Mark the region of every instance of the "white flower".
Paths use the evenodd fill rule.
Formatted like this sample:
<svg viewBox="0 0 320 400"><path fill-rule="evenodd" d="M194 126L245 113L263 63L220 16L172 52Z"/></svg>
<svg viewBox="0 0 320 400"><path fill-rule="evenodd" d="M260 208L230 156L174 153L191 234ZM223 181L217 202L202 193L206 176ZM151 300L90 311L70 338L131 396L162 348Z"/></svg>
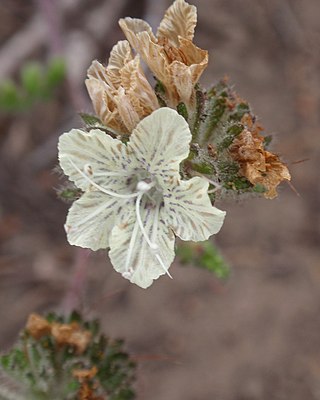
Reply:
<svg viewBox="0 0 320 400"><path fill-rule="evenodd" d="M187 181L180 180L179 163L188 156L191 136L188 124L176 111L168 108L161 108L142 120L133 131L127 145L99 130L91 130L89 133L76 129L62 135L59 142L59 154L60 164L65 173L84 193L70 208L66 223L66 230L69 244L96 250L110 247L109 255L114 268L133 283L145 289L161 275L167 273L174 258L174 248L175 234L184 240L202 241L220 230L226 213L212 206L207 192L208 182L203 178L195 177Z"/></svg>

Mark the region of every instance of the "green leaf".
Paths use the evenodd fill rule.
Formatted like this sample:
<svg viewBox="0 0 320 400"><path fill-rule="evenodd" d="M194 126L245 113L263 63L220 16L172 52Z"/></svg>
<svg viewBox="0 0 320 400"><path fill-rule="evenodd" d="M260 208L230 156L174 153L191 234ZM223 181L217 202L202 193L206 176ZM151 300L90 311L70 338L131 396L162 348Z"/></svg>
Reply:
<svg viewBox="0 0 320 400"><path fill-rule="evenodd" d="M65 78L66 74L66 67L64 59L56 57L52 59L49 63L46 73L46 85L49 90L53 89L62 83Z"/></svg>
<svg viewBox="0 0 320 400"><path fill-rule="evenodd" d="M14 111L18 110L21 106L22 102L21 96L16 85L10 80L5 80L7 81L2 82L0 86L0 108L4 110L5 111Z"/></svg>
<svg viewBox="0 0 320 400"><path fill-rule="evenodd" d="M41 97L43 91L44 85L44 81L43 72L40 64L36 63L29 63L24 66L21 72L21 81L22 87L27 94L32 97Z"/></svg>
<svg viewBox="0 0 320 400"><path fill-rule="evenodd" d="M212 242L206 241L207 242L195 243L191 242L180 244L177 249L177 254L180 258L181 264L191 264L196 267L205 269L213 273L220 279L224 280L228 278L230 274L230 270L227 264Z"/></svg>

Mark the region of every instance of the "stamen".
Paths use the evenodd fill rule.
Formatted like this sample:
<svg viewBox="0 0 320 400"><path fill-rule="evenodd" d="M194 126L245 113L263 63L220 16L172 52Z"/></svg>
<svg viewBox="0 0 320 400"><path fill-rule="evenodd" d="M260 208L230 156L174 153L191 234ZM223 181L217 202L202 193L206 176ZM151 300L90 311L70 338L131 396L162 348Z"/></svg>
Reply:
<svg viewBox="0 0 320 400"><path fill-rule="evenodd" d="M140 195L141 193L140 191L135 193L127 194L119 194L111 191L102 187L96 183L88 176L79 169L68 156L67 158L68 160L75 169L79 172L82 177L96 188L102 192L111 196L127 199L136 197Z"/></svg>
<svg viewBox="0 0 320 400"><path fill-rule="evenodd" d="M137 197L136 204L136 215L139 226L144 237L147 243L151 249L155 250L159 247L157 245L151 242L144 228L143 223L141 219L140 210L140 205L142 197L144 193L142 192L141 191Z"/></svg>
<svg viewBox="0 0 320 400"><path fill-rule="evenodd" d="M149 238L147 233L144 228L140 213L140 206L142 197L144 194L144 192L141 192L138 196L136 202L136 213L137 221L139 225L141 231L147 243L151 249L155 251L155 252L159 250L159 246L155 243L151 242L150 238ZM159 254L155 254L155 256L166 273L172 280L172 277L169 272L161 258ZM141 184L146 183L142 181L138 183L137 188L139 188L139 184ZM146 186L140 185L140 187L144 187ZM156 218L156 222L157 224L157 220Z"/></svg>
<svg viewBox="0 0 320 400"><path fill-rule="evenodd" d="M122 275L126 278L128 278L128 274L130 273L129 268L129 266L132 254L137 236L139 225L137 221L136 221L134 226L132 234L129 245L126 261L125 267L125 271ZM130 277L132 273L133 272L131 272ZM126 276L123 275L126 274Z"/></svg>
<svg viewBox="0 0 320 400"><path fill-rule="evenodd" d="M93 176L96 177L102 177L100 176L105 177L103 176L117 177L124 176L124 174L120 172L113 172L105 171L103 172L93 172Z"/></svg>
<svg viewBox="0 0 320 400"><path fill-rule="evenodd" d="M194 174L203 178L213 186L214 186L214 189L208 190L207 193L210 194L214 193L219 190L220 190L222 186L217 182L214 181L210 179L206 176L205 175L200 173L198 173Z"/></svg>
<svg viewBox="0 0 320 400"><path fill-rule="evenodd" d="M85 164L84 169L84 173L85 171L86 175L91 175L93 174L92 167L90 164Z"/></svg>
<svg viewBox="0 0 320 400"><path fill-rule="evenodd" d="M142 193L145 193L151 189L154 185L155 184L150 184L144 181L139 181L137 185L137 190Z"/></svg>
<svg viewBox="0 0 320 400"><path fill-rule="evenodd" d="M158 260L161 266L169 277L172 279L173 279L172 275L171 275L166 267L163 262L159 254L155 254L155 256Z"/></svg>
<svg viewBox="0 0 320 400"><path fill-rule="evenodd" d="M207 193L210 194L217 192L219 190L221 190L222 186L218 183L206 177L204 177L213 187L214 185L214 189L208 190Z"/></svg>

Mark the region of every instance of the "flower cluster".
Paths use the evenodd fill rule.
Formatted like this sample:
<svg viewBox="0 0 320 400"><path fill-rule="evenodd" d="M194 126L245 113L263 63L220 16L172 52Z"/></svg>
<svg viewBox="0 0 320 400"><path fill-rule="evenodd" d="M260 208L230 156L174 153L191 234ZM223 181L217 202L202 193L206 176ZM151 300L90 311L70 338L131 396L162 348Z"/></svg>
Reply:
<svg viewBox="0 0 320 400"><path fill-rule="evenodd" d="M198 82L208 63L208 52L195 46L193 40L197 17L196 8L182 0L176 0L166 12L155 35L146 21L129 18L121 19L119 23L127 39L117 43L112 50L107 67L95 60L89 69L86 84L97 117L85 116L86 129L74 129L62 135L59 141L59 162L64 172L82 193L70 208L65 227L69 243L94 250L110 248L109 256L114 267L124 277L143 288L150 286L160 275L167 274L174 257L175 237L193 241L203 241L219 231L226 213L211 205L215 200L223 198L229 191L239 195L245 192L262 193L268 198L275 197L278 184L285 179L290 180L288 169L277 156L266 150L267 139L260 134L261 129L247 104L223 80L207 91L201 88ZM154 75L156 82L154 89L146 78L140 64L140 56Z"/></svg>
<svg viewBox="0 0 320 400"><path fill-rule="evenodd" d="M99 400L107 399L114 400L132 400L136 397L133 389L135 364L124 350L123 341L118 339L114 340L100 333L100 327L98 321L85 321L78 313L74 312L68 317L62 317L54 313L44 317L34 313L29 316L26 326L21 332L18 340L8 352L0 355L0 373L1 377L0 398L20 400L30 399L34 400L55 399Z"/></svg>

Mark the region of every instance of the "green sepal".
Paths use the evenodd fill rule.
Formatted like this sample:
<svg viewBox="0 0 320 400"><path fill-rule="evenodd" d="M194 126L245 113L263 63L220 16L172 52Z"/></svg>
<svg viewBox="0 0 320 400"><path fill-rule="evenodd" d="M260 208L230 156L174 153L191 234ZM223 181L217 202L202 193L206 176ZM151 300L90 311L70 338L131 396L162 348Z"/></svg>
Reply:
<svg viewBox="0 0 320 400"><path fill-rule="evenodd" d="M106 130L107 128L97 116L91 114L85 113L79 113L79 115L85 124L87 128L92 129L94 128Z"/></svg>
<svg viewBox="0 0 320 400"><path fill-rule="evenodd" d="M207 126L205 136L205 140L208 141L212 135L214 130L217 126L221 120L222 117L226 109L226 99L223 97L219 97L217 98L213 98L209 100L208 115L206 120L207 122Z"/></svg>
<svg viewBox="0 0 320 400"><path fill-rule="evenodd" d="M201 89L199 84L198 83L195 87L196 93L195 91L196 103L196 110L192 132L193 139L196 139L198 135L201 123L205 118L203 114L204 114L205 102L206 101L204 92Z"/></svg>
<svg viewBox="0 0 320 400"><path fill-rule="evenodd" d="M79 199L83 192L82 191L82 190L74 186L71 187L70 188L68 184L66 187L61 187L61 188L56 190L56 191L58 198L68 203L71 203L78 199Z"/></svg>
<svg viewBox="0 0 320 400"><path fill-rule="evenodd" d="M222 138L222 139L217 145L217 152L221 152L229 148L233 142L236 137L243 131L244 127L242 124L238 124L232 125L226 130L226 136Z"/></svg>
<svg viewBox="0 0 320 400"><path fill-rule="evenodd" d="M269 136L264 136L264 147L267 148L268 148L271 143L273 138L272 135L267 135Z"/></svg>
<svg viewBox="0 0 320 400"><path fill-rule="evenodd" d="M181 102L177 105L177 111L180 115L184 117L184 118L188 123L188 111L186 106L185 103Z"/></svg>
<svg viewBox="0 0 320 400"><path fill-rule="evenodd" d="M188 165L193 171L198 172L202 174L209 175L211 175L215 173L215 169L211 164L204 162L200 163L194 162L190 162Z"/></svg>
<svg viewBox="0 0 320 400"><path fill-rule="evenodd" d="M244 102L238 104L233 112L231 113L230 118L232 120L237 121L241 121L242 117L246 114L250 112L250 108L248 104Z"/></svg>
<svg viewBox="0 0 320 400"><path fill-rule="evenodd" d="M165 87L161 81L156 78L156 84L154 90L160 107L165 107L167 106L166 101L166 91Z"/></svg>
<svg viewBox="0 0 320 400"><path fill-rule="evenodd" d="M261 184L259 183L255 185L252 190L254 191L252 192L260 193L264 193L268 190Z"/></svg>

